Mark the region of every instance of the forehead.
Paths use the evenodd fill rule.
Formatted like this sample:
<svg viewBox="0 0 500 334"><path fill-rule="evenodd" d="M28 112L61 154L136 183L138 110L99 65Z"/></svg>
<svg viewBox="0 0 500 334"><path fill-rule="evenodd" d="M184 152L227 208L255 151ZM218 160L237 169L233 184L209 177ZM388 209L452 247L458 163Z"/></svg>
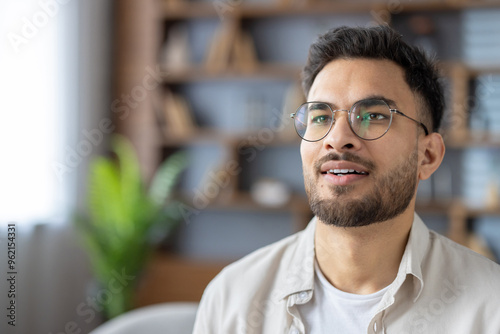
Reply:
<svg viewBox="0 0 500 334"><path fill-rule="evenodd" d="M390 100L395 101L398 106L404 105L407 107L412 104L414 105L414 96L404 78L404 72L402 68L393 62L388 60L370 59L360 58L362 59L342 59L334 60L327 64L318 74L315 79L308 95L308 101L319 101L328 102L339 108L347 108L355 102L370 96L382 96Z"/></svg>

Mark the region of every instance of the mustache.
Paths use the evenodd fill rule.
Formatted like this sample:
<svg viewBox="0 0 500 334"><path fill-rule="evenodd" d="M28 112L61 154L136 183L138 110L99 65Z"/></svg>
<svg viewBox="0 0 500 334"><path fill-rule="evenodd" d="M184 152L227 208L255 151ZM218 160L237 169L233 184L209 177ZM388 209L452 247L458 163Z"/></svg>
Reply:
<svg viewBox="0 0 500 334"><path fill-rule="evenodd" d="M360 165L364 167L369 171L375 170L375 164L371 161L360 157L350 152L346 152L341 154L335 153L332 152L326 155L321 158L315 163L315 167L317 171L320 171L323 164L329 161L346 161L355 163Z"/></svg>

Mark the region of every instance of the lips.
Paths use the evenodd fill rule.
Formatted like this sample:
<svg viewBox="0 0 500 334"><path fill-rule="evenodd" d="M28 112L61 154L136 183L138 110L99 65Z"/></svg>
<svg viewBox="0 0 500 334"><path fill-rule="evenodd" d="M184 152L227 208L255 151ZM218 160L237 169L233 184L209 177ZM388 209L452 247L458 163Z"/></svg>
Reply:
<svg viewBox="0 0 500 334"><path fill-rule="evenodd" d="M353 183L364 179L370 175L369 170L363 166L359 164L351 162L345 161L329 161L321 165L320 171L324 179L329 183L334 185L343 186L349 185Z"/></svg>

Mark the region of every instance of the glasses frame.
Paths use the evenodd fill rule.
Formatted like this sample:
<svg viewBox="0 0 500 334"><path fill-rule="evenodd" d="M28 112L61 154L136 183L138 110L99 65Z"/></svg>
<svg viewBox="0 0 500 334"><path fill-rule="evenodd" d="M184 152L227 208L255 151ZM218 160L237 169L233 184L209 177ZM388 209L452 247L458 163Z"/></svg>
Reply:
<svg viewBox="0 0 500 334"><path fill-rule="evenodd" d="M290 114L290 118L294 119L294 127L299 137L306 141L311 142L315 142L319 141L323 139L329 134L335 123L335 112L340 111L344 111L348 113L348 119L347 121L352 132L359 138L367 141L371 141L379 139L385 135L389 130L392 124L393 114L397 114L405 117L415 122L423 128L426 136L430 134L426 126L421 122L408 116L402 112L397 109L391 108L387 102L387 101L380 99L362 99L354 103L349 110L343 109L333 109L329 103L320 101L312 101L306 102L302 104L297 108L296 112ZM351 115L352 111L356 105L366 101L378 101L382 102L387 106L391 113L391 117L389 125L383 134L375 138L369 139L364 138L357 134L354 130L351 121ZM316 140L309 140L302 137L299 133L297 129L296 122L296 116L299 110L304 106L312 103L319 103L327 105L332 113L332 121L328 130L323 137Z"/></svg>

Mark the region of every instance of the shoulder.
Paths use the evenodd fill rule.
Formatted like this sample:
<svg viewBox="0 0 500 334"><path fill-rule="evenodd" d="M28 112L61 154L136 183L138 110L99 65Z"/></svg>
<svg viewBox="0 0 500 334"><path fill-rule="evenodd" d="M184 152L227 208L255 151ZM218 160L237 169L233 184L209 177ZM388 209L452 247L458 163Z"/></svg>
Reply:
<svg viewBox="0 0 500 334"><path fill-rule="evenodd" d="M430 243L431 247L440 252L443 256L453 258L457 264L470 266L479 268L483 268L486 270L490 270L500 275L500 265L497 263L481 255L466 247L455 242L450 239L431 230L429 232Z"/></svg>
<svg viewBox="0 0 500 334"><path fill-rule="evenodd" d="M257 250L224 268L207 286L201 300L196 320L194 333L232 333L241 332L248 333L247 330L237 331L236 328L245 328L249 316L259 319L262 309L276 311L280 305L284 303L284 299L278 297L282 295L281 285L286 279L288 271L293 263L300 260L304 253L301 249L301 244L305 239L304 230L291 236Z"/></svg>
<svg viewBox="0 0 500 334"><path fill-rule="evenodd" d="M301 281L309 278L308 273L313 272L307 268L314 268L314 238L315 222L313 219L306 229L255 251L224 268L210 283L207 287L204 294L208 299L215 294L220 298L227 295L227 300L233 300L235 295L244 300L249 300L257 298L268 298L272 295L277 295L278 290L288 289L289 284L297 281Z"/></svg>
<svg viewBox="0 0 500 334"><path fill-rule="evenodd" d="M429 231L430 242L429 257L429 262L434 268L438 268L450 278L450 275L462 277L468 282L470 286L474 286L483 291L491 289L491 293L497 294L500 298L500 265L493 261L433 231Z"/></svg>
<svg viewBox="0 0 500 334"><path fill-rule="evenodd" d="M500 329L500 265L481 255L451 240L432 231L429 231L430 242L427 257L423 262L423 268L425 285L431 293L429 305L446 305L446 310L451 314L460 315L460 323L475 328L474 332L489 333L498 333ZM471 310L465 313L464 310Z"/></svg>

